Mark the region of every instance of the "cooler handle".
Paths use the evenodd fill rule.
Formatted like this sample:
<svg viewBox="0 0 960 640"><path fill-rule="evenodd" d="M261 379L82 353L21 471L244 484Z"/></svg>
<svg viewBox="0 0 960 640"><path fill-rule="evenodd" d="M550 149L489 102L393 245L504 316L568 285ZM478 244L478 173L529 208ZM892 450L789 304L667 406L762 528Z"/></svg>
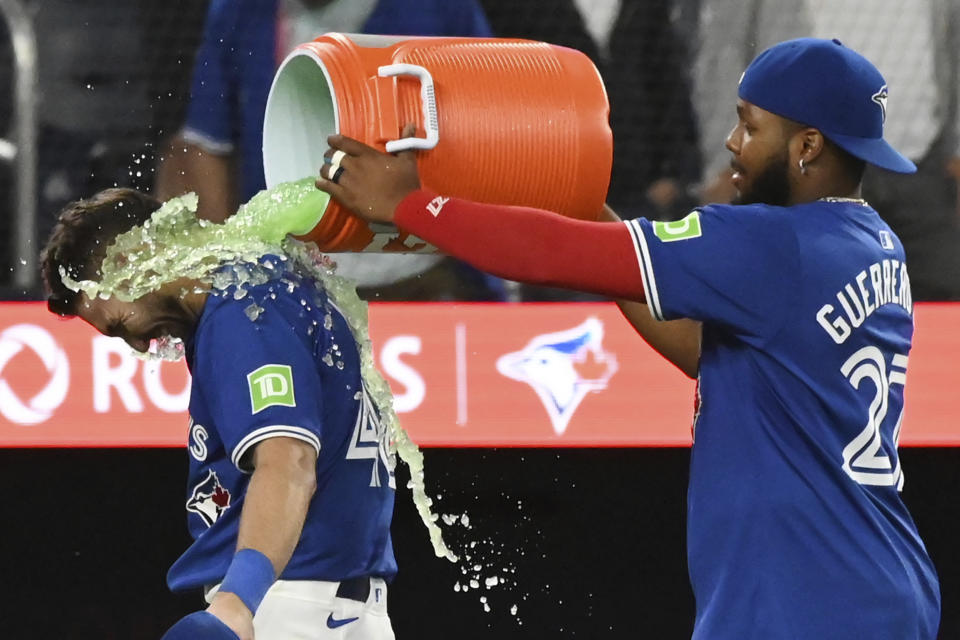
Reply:
<svg viewBox="0 0 960 640"><path fill-rule="evenodd" d="M419 78L421 85L421 97L426 138L411 137L388 141L386 145L386 152L393 153L413 149L428 150L434 148L439 142L439 132L437 110L433 78L429 71L424 67L417 65L402 63L378 67L378 73L379 77L390 77L400 75L411 75Z"/></svg>

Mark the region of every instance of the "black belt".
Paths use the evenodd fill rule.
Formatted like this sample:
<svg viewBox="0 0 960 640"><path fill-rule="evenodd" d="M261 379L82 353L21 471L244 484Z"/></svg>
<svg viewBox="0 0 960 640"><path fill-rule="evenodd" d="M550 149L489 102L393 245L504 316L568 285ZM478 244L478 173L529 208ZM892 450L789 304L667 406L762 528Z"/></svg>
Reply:
<svg viewBox="0 0 960 640"><path fill-rule="evenodd" d="M369 596L370 590L370 577L359 577L346 580L340 582L336 593L336 597L362 602L366 602Z"/></svg>

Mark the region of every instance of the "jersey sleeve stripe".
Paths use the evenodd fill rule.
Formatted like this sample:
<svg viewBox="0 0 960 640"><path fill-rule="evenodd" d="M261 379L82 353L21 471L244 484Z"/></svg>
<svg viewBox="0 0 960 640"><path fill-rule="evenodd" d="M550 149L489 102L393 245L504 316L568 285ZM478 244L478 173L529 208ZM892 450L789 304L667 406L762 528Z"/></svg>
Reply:
<svg viewBox="0 0 960 640"><path fill-rule="evenodd" d="M277 437L287 437L303 441L313 446L319 455L321 447L320 440L314 433L305 428L285 425L271 425L254 430L242 439L234 449L231 456L231 461L240 471L245 472L250 471L241 467L240 463L246 453L255 445L265 440Z"/></svg>
<svg viewBox="0 0 960 640"><path fill-rule="evenodd" d="M664 320L660 304L656 282L651 264L649 251L642 228L637 220L630 220L625 223L633 241L642 278L645 295L651 315L658 321Z"/></svg>

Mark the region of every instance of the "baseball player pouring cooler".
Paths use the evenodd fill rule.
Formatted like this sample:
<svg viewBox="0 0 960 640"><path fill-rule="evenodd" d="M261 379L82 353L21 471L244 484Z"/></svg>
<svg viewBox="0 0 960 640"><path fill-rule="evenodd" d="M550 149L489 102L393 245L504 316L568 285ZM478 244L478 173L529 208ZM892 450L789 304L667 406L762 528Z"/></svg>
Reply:
<svg viewBox="0 0 960 640"><path fill-rule="evenodd" d="M174 591L205 589L209 608L180 620L164 637L168 640L257 640L336 639L391 640L394 636L387 613L387 582L397 573L390 533L394 496L393 455L388 453L386 431L361 380L358 347L344 317L330 301L324 288L286 258L267 255L256 264L223 264L216 275L217 289L185 279L171 281L132 302L77 293L62 284L63 275L84 279L96 277L105 248L120 234L145 222L160 205L150 197L131 190L115 188L65 209L43 255L43 271L50 290L49 309L63 316L79 316L106 335L122 337L137 351L146 351L152 339L167 335L183 338L192 377L188 450L190 469L185 505L193 544L170 569L167 582Z"/></svg>
<svg viewBox="0 0 960 640"><path fill-rule="evenodd" d="M897 452L913 327L910 282L901 243L859 193L865 162L902 173L916 168L882 139L888 87L874 65L837 41L800 39L773 46L750 64L740 83L736 125L727 139L738 203L701 207L676 224L637 220L619 224L576 221L538 210L466 202L421 187L414 153L388 156L351 139L331 136L329 153L344 151L336 179L323 167L317 185L363 218L395 224L449 253L504 278L573 288L625 299L624 312L651 344L699 382L688 501L688 557L696 604L695 640L933 640L937 632L940 602L936 572L899 493L905 479ZM653 318L635 314L644 302Z"/></svg>

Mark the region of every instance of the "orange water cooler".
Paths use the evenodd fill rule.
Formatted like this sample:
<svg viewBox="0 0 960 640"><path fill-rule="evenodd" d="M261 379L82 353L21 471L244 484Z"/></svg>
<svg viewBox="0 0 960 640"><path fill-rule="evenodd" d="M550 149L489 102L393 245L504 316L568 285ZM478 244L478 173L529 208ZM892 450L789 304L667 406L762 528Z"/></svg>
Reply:
<svg viewBox="0 0 960 640"><path fill-rule="evenodd" d="M274 79L265 114L263 154L267 186L316 174L323 162L327 136L338 132L389 152L416 148L422 183L442 194L493 203L533 206L580 218L596 218L605 200L612 163L612 136L609 126L609 104L599 73L589 59L579 51L534 41L500 39L387 37L330 33L300 46L285 59ZM405 238L392 228L372 228L331 201L319 224L305 237L326 251L365 251L404 250ZM404 122L417 124L417 137L398 139ZM414 248L412 238L405 250Z"/></svg>

